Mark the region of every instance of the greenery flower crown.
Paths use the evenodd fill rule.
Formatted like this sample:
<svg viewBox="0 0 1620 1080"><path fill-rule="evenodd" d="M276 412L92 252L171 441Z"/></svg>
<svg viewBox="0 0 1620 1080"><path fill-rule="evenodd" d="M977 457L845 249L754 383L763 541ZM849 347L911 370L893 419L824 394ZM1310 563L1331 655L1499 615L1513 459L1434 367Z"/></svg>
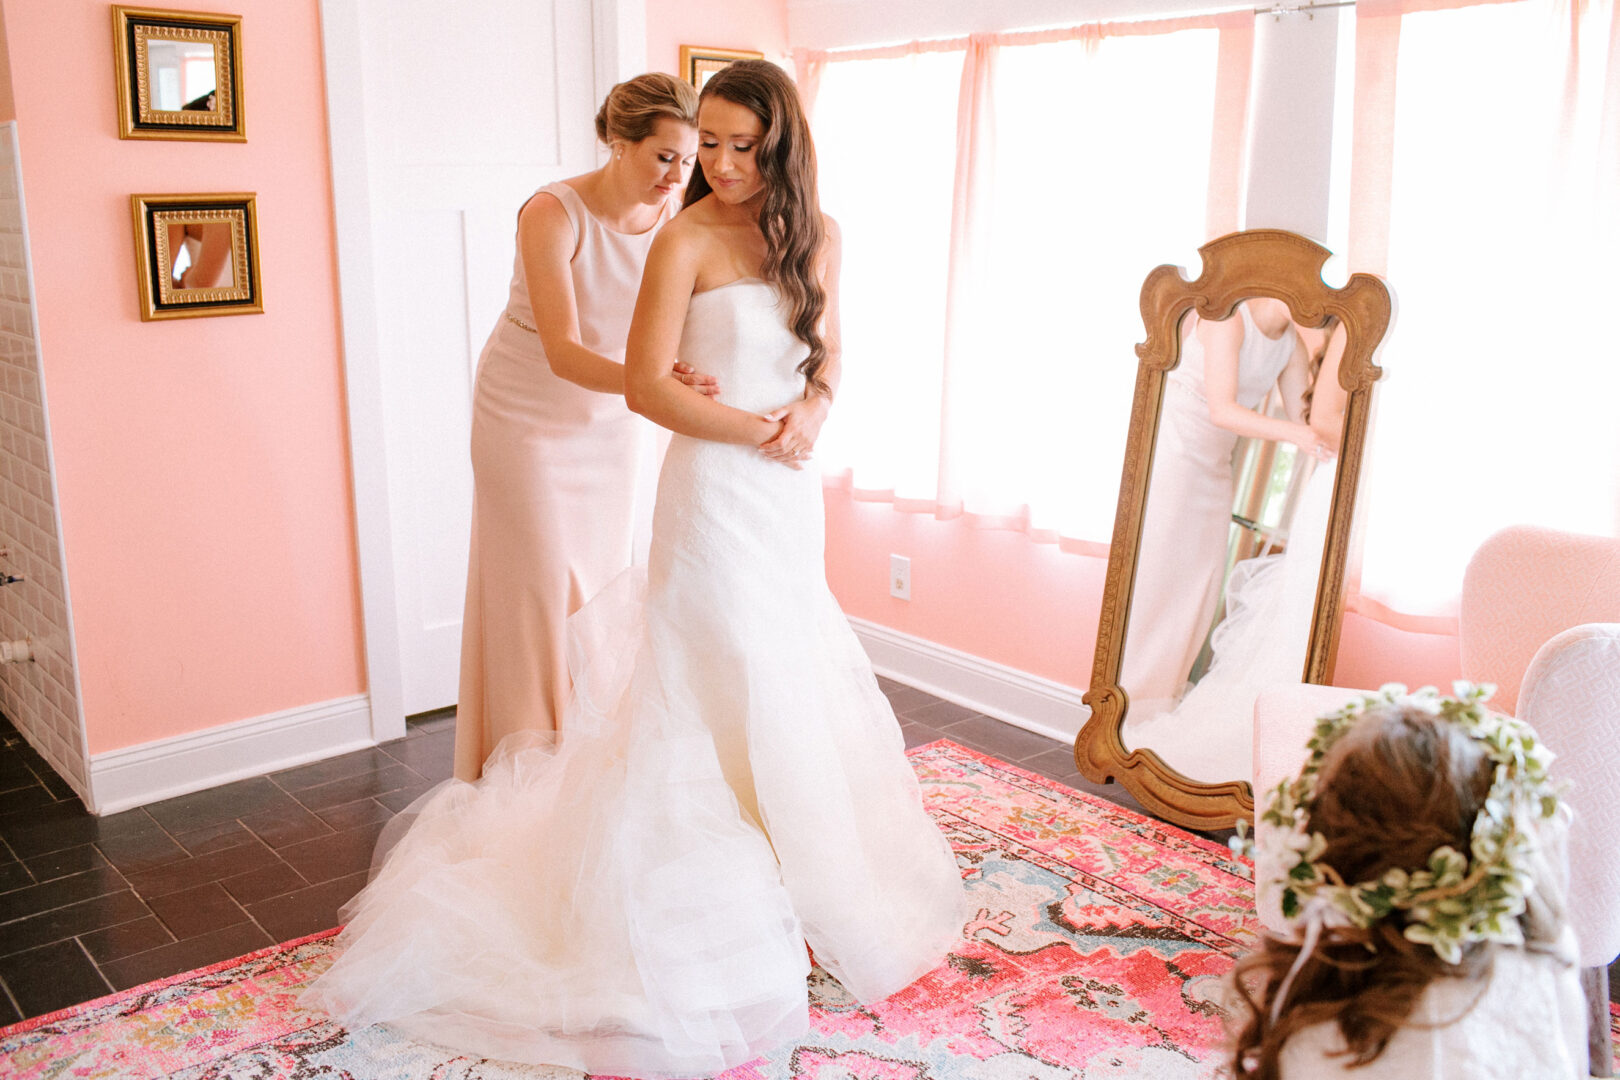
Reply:
<svg viewBox="0 0 1620 1080"><path fill-rule="evenodd" d="M1394 683L1317 720L1308 759L1298 777L1278 784L1261 819L1270 826L1264 852L1283 873L1274 882L1282 887L1281 910L1293 924L1314 916L1325 924L1369 929L1395 911L1405 913L1404 937L1428 945L1447 963L1460 963L1466 943L1482 941L1523 944L1519 917L1525 910L1538 844L1534 821L1554 817L1560 801L1546 771L1552 757L1527 724L1482 708L1495 686L1456 682L1453 697L1443 697L1431 686L1408 695L1406 687ZM1321 765L1330 747L1369 710L1389 706L1412 707L1456 724L1481 745L1495 765L1492 785L1472 827L1469 856L1445 844L1431 853L1422 869L1391 868L1377 880L1346 884L1332 867L1318 861L1327 847L1322 834L1305 831Z"/></svg>

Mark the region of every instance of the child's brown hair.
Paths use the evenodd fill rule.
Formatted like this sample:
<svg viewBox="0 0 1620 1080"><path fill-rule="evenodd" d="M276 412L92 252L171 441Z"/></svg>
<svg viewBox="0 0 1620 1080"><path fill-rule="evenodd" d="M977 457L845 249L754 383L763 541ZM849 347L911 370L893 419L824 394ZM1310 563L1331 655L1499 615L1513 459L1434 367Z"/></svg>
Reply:
<svg viewBox="0 0 1620 1080"><path fill-rule="evenodd" d="M1493 782L1494 765L1481 744L1453 722L1408 704L1394 703L1369 709L1325 754L1306 831L1320 833L1328 845L1318 861L1348 882L1375 880L1392 868L1421 869L1442 845L1468 853L1474 824ZM1493 946L1479 942L1466 947L1461 964L1446 964L1430 946L1404 938L1405 915L1397 910L1367 929L1329 926L1297 970L1280 1007L1274 998L1299 959L1302 946L1267 936L1259 950L1240 961L1233 973L1241 1009L1247 1012L1237 1033L1232 1066L1236 1077L1279 1080L1281 1048L1294 1033L1321 1022L1337 1021L1351 1063L1364 1064L1378 1058L1433 979L1446 976L1481 979L1481 990L1492 969ZM1521 921L1527 947L1550 949L1564 925L1560 887L1555 874L1541 873Z"/></svg>

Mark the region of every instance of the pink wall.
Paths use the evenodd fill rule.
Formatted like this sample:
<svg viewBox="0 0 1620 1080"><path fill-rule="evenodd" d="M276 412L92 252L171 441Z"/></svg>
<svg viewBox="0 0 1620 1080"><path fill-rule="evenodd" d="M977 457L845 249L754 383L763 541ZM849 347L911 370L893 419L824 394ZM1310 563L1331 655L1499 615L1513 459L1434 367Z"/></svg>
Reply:
<svg viewBox="0 0 1620 1080"><path fill-rule="evenodd" d="M726 49L761 51L770 59L782 62L788 53L786 0L656 0L646 5L647 69L678 74L679 47L684 44Z"/></svg>
<svg viewBox="0 0 1620 1080"><path fill-rule="evenodd" d="M4 13L4 8L0 5L0 122L16 119L15 104L11 80L11 71Z"/></svg>
<svg viewBox="0 0 1620 1080"><path fill-rule="evenodd" d="M105 3L4 1L40 314L42 364L50 399L64 540L90 750L100 752L362 692L365 684L339 340L329 169L317 0L241 0L230 9L243 15L246 144L119 140L117 134L108 7ZM138 317L129 194L252 190L257 194L265 314L143 323Z"/></svg>
<svg viewBox="0 0 1620 1080"><path fill-rule="evenodd" d="M977 528L956 520L940 521L929 515L897 512L887 503L858 502L845 491L826 489L828 583L846 613L989 660L1073 686L1088 686L1106 563L1103 559L1060 551L1056 545L1035 543L1021 532ZM899 600L888 595L888 566L891 553L911 558L912 600Z"/></svg>

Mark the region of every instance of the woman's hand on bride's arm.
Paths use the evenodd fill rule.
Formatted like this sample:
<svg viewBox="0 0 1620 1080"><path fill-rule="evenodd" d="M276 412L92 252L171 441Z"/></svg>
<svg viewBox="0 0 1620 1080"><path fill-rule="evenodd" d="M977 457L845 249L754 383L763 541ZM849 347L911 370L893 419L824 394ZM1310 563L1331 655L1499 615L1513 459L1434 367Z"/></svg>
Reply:
<svg viewBox="0 0 1620 1080"><path fill-rule="evenodd" d="M1336 450L1333 444L1323 437L1323 434L1307 424L1295 425L1299 432L1297 436L1286 440L1294 443L1303 453L1313 457L1320 461L1331 461L1336 455Z"/></svg>
<svg viewBox="0 0 1620 1080"><path fill-rule="evenodd" d="M671 371L675 378L689 387L706 396L718 399L721 395L718 379L714 376L701 373L685 362L677 362Z"/></svg>
<svg viewBox="0 0 1620 1080"><path fill-rule="evenodd" d="M799 462L809 460L823 424L830 409L830 400L823 395L812 394L765 415L764 419L781 425L777 432L759 447L762 454L773 460L798 467Z"/></svg>

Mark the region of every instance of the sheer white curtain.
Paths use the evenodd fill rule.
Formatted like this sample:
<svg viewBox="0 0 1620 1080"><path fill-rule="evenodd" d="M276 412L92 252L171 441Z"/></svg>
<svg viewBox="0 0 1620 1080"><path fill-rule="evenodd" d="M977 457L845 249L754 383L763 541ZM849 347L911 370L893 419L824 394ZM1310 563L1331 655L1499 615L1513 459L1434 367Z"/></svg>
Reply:
<svg viewBox="0 0 1620 1080"><path fill-rule="evenodd" d="M974 517L984 524L1025 529L1042 539L1102 546L1110 537L1136 362L1133 347L1144 336L1137 302L1142 279L1154 265L1174 260L1197 270L1196 244L1233 223L1211 207L1236 198L1235 174L1211 183L1241 139L1252 22L1232 19L1229 38L1213 18L971 39L816 58L811 85L824 208L840 220L845 240L842 301L846 374L838 408L817 452L825 470L865 498L892 498L900 508Z"/></svg>
<svg viewBox="0 0 1620 1080"><path fill-rule="evenodd" d="M1620 132L1620 29L1613 24L1613 0L1581 5L1524 0L1447 10L1400 13L1392 128L1385 136L1389 165L1386 271L1399 311L1380 361L1386 370L1370 445L1362 590L1364 609L1415 629L1436 628L1455 613L1463 565L1482 539L1507 524L1526 522L1588 533L1613 534L1620 526L1620 341L1612 313L1620 290L1620 252L1615 224L1620 188L1613 143Z"/></svg>
<svg viewBox="0 0 1620 1080"><path fill-rule="evenodd" d="M1138 303L1142 280L1154 265L1177 261L1195 277L1205 228L1218 31L1193 29L1164 35L1057 42L1001 50L992 118L996 135L996 170L981 290L974 313L982 323L981 348L955 377L961 398L957 416L962 435L960 488L966 507L987 517L1015 517L1028 511L1031 526L1086 540L1106 541L1111 534L1137 365L1134 347L1145 336Z"/></svg>
<svg viewBox="0 0 1620 1080"><path fill-rule="evenodd" d="M814 108L822 207L839 222L844 243L840 281L844 374L837 407L816 452L825 472L855 469L859 484L892 492L897 499L932 505L937 491L946 282L950 243L957 98L964 52L958 48L825 66Z"/></svg>

